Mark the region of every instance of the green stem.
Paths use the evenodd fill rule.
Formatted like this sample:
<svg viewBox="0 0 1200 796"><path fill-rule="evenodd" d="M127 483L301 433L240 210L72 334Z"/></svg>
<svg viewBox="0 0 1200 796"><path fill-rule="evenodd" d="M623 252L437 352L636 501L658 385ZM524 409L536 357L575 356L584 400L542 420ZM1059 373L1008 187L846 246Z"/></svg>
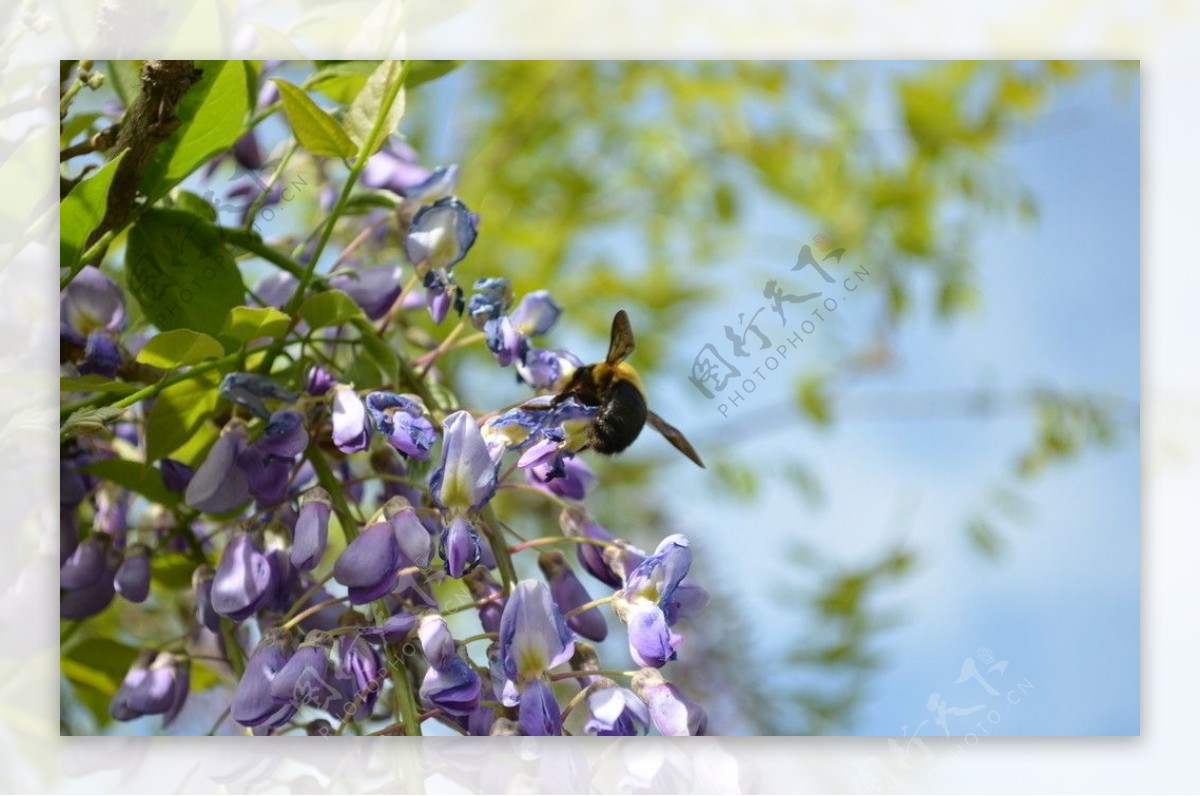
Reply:
<svg viewBox="0 0 1200 796"><path fill-rule="evenodd" d="M511 594L517 582L516 571L506 543L501 533L496 530L498 520L492 507L488 504L483 513L483 528L490 544L502 577L505 594Z"/></svg>
<svg viewBox="0 0 1200 796"><path fill-rule="evenodd" d="M294 138L277 167L261 192L253 201L247 211L244 227L247 231L253 228L257 214L266 200L270 192L281 177L288 163L298 148L298 143Z"/></svg>
<svg viewBox="0 0 1200 796"><path fill-rule="evenodd" d="M306 268L273 247L266 244L256 233L244 229L224 227L216 227L216 231L224 242L247 251L256 256L269 262L290 274L298 279L303 275ZM324 281L318 277L314 281L321 286L325 285Z"/></svg>
<svg viewBox="0 0 1200 796"><path fill-rule="evenodd" d="M408 669L406 664L394 645L386 644L387 665L391 674L396 701L395 715L398 722L403 724L406 735L415 736L421 735L421 718ZM382 625L391 613L385 601L380 600L373 603L377 623Z"/></svg>
<svg viewBox="0 0 1200 796"><path fill-rule="evenodd" d="M90 247L80 256L78 260L68 273L60 279L60 291L66 288L82 269L94 259L99 257L120 231L125 228L126 224L116 229L108 230Z"/></svg>
<svg viewBox="0 0 1200 796"><path fill-rule="evenodd" d="M269 346L259 347L237 352L193 366L188 370L173 377L167 378L128 395L114 402L105 402L103 393L91 398L60 408L60 419L65 419L77 410L93 406L113 406L117 408L127 408L145 399L156 396L168 387L192 379L198 375L236 363L244 356L266 350Z"/></svg>
<svg viewBox="0 0 1200 796"><path fill-rule="evenodd" d="M602 676L612 678L619 677L626 678L634 676L638 672L630 671L609 670L599 669L589 669L585 670L566 672L549 675L549 679L553 681L558 681L572 679L577 679L594 676Z"/></svg>
<svg viewBox="0 0 1200 796"><path fill-rule="evenodd" d="M593 608L599 607L603 605L611 603L615 595L608 595L610 596L596 599L580 605L570 610L564 614L564 618L570 618L583 613Z"/></svg>
<svg viewBox="0 0 1200 796"><path fill-rule="evenodd" d="M518 553L526 549L549 545L566 543L581 544L588 544L599 547L608 547L613 543L585 537L565 536L549 536L526 541L509 547L510 553Z"/></svg>

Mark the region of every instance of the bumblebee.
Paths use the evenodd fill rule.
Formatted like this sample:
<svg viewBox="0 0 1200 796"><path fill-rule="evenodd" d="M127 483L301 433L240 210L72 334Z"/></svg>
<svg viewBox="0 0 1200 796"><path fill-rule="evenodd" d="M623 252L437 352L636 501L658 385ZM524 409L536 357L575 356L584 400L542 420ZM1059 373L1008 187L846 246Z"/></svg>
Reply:
<svg viewBox="0 0 1200 796"><path fill-rule="evenodd" d="M579 367L566 385L553 400L554 405L573 398L586 405L601 407L587 432L587 446L601 454L616 454L628 448L636 439L647 422L660 433L677 449L703 469L704 462L683 434L648 408L643 384L636 370L625 361L635 349L634 337L627 313L621 309L614 317L607 356L603 362Z"/></svg>

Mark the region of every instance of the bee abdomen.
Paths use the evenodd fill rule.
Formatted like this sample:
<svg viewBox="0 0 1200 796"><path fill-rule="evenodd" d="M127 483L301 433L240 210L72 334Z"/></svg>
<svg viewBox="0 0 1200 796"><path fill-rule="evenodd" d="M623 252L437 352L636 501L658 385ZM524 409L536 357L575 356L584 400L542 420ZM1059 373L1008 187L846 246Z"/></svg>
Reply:
<svg viewBox="0 0 1200 796"><path fill-rule="evenodd" d="M610 387L610 393L593 423L589 436L589 446L601 454L613 454L623 451L635 441L646 422L647 416L647 405L644 397L638 388L630 382L622 380L615 380Z"/></svg>

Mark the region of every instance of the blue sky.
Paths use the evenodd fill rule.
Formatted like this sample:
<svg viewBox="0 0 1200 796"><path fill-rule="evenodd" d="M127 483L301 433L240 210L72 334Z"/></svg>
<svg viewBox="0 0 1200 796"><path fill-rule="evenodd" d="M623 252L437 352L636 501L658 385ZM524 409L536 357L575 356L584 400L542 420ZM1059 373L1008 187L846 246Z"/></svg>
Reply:
<svg viewBox="0 0 1200 796"><path fill-rule="evenodd" d="M766 550L786 537L799 538L847 565L863 561L902 537L918 550L923 565L903 588L887 593L888 607L904 614L905 624L881 637L877 648L888 659L851 731L856 734L900 735L920 727L923 734L942 734L926 704L935 691L950 706L976 711L946 719L952 735L963 735L982 719L993 735L1138 734L1139 728L1139 447L1136 428L1126 426L1119 446L1085 453L1065 466L1053 467L1021 491L1030 504L1026 520L1005 527L1006 553L993 563L969 549L964 531L966 521L1007 478L1012 462L1032 437L1033 425L1028 413L1006 412L987 418L948 417L910 420L847 419L825 434L768 415L761 422L777 425L738 448L766 465L787 451L801 450L816 467L828 496L823 508L813 508L780 482L751 506L708 499L696 476L678 472L689 486L678 501L684 524L699 528L697 546L719 556L736 556L750 527ZM1034 223L993 222L982 231L974 251L984 306L951 326L922 320L907 325L899 339L900 370L858 385L862 390L905 391L969 390L987 386L1006 394L1040 386L1139 400L1139 96L1136 85L1121 93L1106 75L1062 90L1048 114L997 155L1035 196L1041 215ZM736 591L770 629L795 627L796 619L764 584L774 581L769 561L762 570L746 571ZM1009 665L987 677L999 696L988 695L974 680L956 684L964 661L983 646ZM719 424L702 400L668 389L674 417ZM745 407L749 413L786 399L790 378L764 383ZM694 352L726 322L714 316L698 320L684 348ZM830 334L848 333L869 316L847 303ZM1023 679L1033 685L1017 705L1004 703L1005 687ZM797 247L782 245L773 257L785 273ZM787 631L767 633L784 646ZM719 310L736 316L737 300Z"/></svg>

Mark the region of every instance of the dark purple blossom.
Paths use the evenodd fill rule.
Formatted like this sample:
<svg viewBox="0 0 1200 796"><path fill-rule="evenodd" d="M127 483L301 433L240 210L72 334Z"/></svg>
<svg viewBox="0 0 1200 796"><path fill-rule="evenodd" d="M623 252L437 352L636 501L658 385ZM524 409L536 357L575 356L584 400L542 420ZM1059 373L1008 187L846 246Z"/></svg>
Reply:
<svg viewBox="0 0 1200 796"><path fill-rule="evenodd" d="M363 604L379 598L391 591L397 584L397 571L401 564L400 549L390 524L381 522L366 528L349 544L336 561L333 570L334 579L348 588L351 602L355 604Z"/></svg>
<svg viewBox="0 0 1200 796"><path fill-rule="evenodd" d="M328 529L332 508L332 501L327 491L319 487L313 487L299 498L300 507L293 534L293 543L291 551L291 562L301 570L311 571L319 562L324 553L328 537Z"/></svg>
<svg viewBox="0 0 1200 796"><path fill-rule="evenodd" d="M235 721L247 727L276 726L288 720L296 711L296 706L289 702L281 703L272 697L272 682L287 663L292 653L286 633L269 633L264 637L248 660L242 676L232 696L231 715Z"/></svg>
<svg viewBox="0 0 1200 796"><path fill-rule="evenodd" d="M227 543L213 580L211 595L213 610L236 621L244 620L253 614L267 597L272 585L272 572L267 558L248 534L239 532Z"/></svg>
<svg viewBox="0 0 1200 796"><path fill-rule="evenodd" d="M244 505L250 498L249 484L241 467L235 465L246 444L243 425L235 423L224 432L210 450L205 460L189 483L185 492L185 501L189 506L211 514L222 514Z"/></svg>
<svg viewBox="0 0 1200 796"><path fill-rule="evenodd" d="M539 567L546 578L553 600L560 611L565 615L591 601L591 597L568 564L563 554L557 551L541 553L538 560ZM603 615L598 607L594 606L584 611L567 617L566 622L569 628L585 638L598 642L603 641L607 635L607 626Z"/></svg>
<svg viewBox="0 0 1200 796"><path fill-rule="evenodd" d="M140 603L146 600L149 594L151 573L150 568L150 550L144 545L138 544L130 547L125 553L124 558L115 575L114 585L117 592L126 599L135 603Z"/></svg>

